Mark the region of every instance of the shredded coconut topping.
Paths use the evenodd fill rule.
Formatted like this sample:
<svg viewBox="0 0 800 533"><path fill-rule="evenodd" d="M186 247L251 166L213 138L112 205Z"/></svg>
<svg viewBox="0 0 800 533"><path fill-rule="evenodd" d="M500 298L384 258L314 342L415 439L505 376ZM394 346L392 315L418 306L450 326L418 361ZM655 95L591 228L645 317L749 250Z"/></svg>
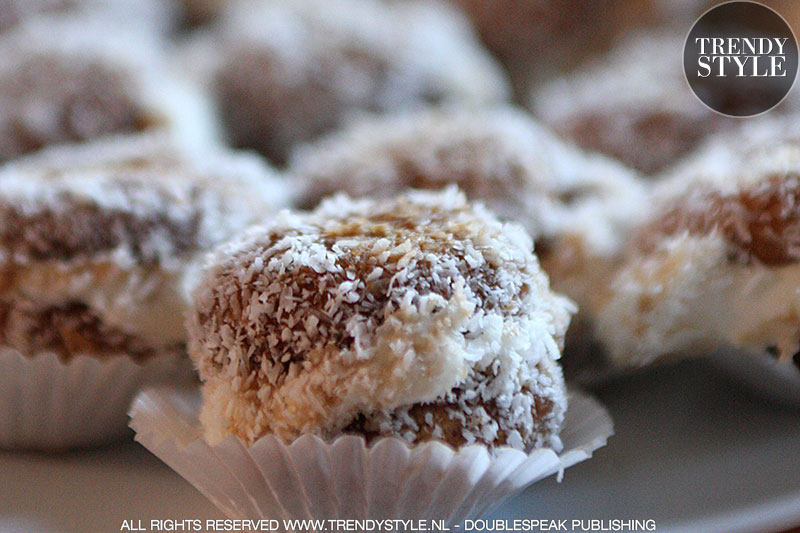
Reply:
<svg viewBox="0 0 800 533"><path fill-rule="evenodd" d="M734 132L714 136L703 149L667 174L653 191L654 203L651 218L634 233L624 261L615 275L608 298L598 315L599 334L613 359L620 364L642 365L665 355L704 355L724 347L771 353L776 359L788 362L800 349L800 294L797 290L800 279L800 134L797 117L788 116L782 119L764 119Z"/></svg>
<svg viewBox="0 0 800 533"><path fill-rule="evenodd" d="M710 133L736 124L735 119L727 119L707 109L691 92L686 83L681 62L685 34L657 33L642 33L623 40L608 54L571 74L547 84L533 94L531 103L536 115L560 134L573 140L585 148L606 153L647 174L656 173L693 149Z"/></svg>
<svg viewBox="0 0 800 533"><path fill-rule="evenodd" d="M286 188L259 159L246 155L205 151L201 157L173 146L164 135L143 135L43 150L35 155L15 160L0 170L0 305L10 309L4 316L20 318L0 324L0 342L8 343L30 356L26 349L48 349L67 357L79 347L113 348L144 356L154 349L173 349L186 341L182 320L189 304L185 285L191 285L196 264L209 248L267 217L287 202ZM31 336L28 344L19 332L41 330L42 342Z"/></svg>
<svg viewBox="0 0 800 533"><path fill-rule="evenodd" d="M19 262L54 259L61 260L112 258L123 264L140 264L158 263L167 267L176 256L181 259L214 245L256 219L257 215L287 204L287 187L252 155L207 151L200 156L178 148L161 135L142 135L95 142L83 145L52 148L8 164L0 173L0 255Z"/></svg>
<svg viewBox="0 0 800 533"><path fill-rule="evenodd" d="M573 306L569 301L549 291L547 279L538 266L529 236L517 225L501 223L480 206L467 205L465 197L452 188L441 193L415 192L387 201L353 200L345 196L332 197L310 214L283 213L280 219L220 248L211 261L204 281L195 293L195 311L190 321L190 352L203 379L205 400L201 416L211 442L233 433L249 443L268 433L288 441L307 431L328 438L348 431L373 436L395 435L411 442L441 437L456 446L470 441L525 448L553 444L565 410L564 384L556 361Z"/></svg>
<svg viewBox="0 0 800 533"><path fill-rule="evenodd" d="M202 143L213 139L214 135L209 106L201 91L191 87L168 65L163 49L166 45L155 37L127 27L109 33L107 20L65 18L25 24L0 36L0 146L0 162L50 145L95 139L112 134L133 133L157 129L167 130L178 138L186 137L188 142Z"/></svg>
<svg viewBox="0 0 800 533"><path fill-rule="evenodd" d="M283 163L292 145L333 129L355 112L385 112L418 107L424 103L457 102L475 104L498 101L508 96L508 88L502 71L481 47L466 20L454 9L442 3L423 1L401 2L375 2L368 0L278 0L269 2L238 2L226 11L219 26L214 47L221 50L216 82L222 113L235 143L256 148L272 159Z"/></svg>
<svg viewBox="0 0 800 533"><path fill-rule="evenodd" d="M618 249L626 230L643 207L644 190L632 172L603 157L585 153L562 142L523 112L508 107L478 112L464 110L430 111L367 121L296 150L289 169L301 188L300 203L308 207L315 205L324 197L340 190L352 196L373 196L388 198L407 188L441 189L455 182L472 200L480 200L503 218L522 223L540 245L567 234L580 235L591 252L607 255Z"/></svg>
<svg viewBox="0 0 800 533"><path fill-rule="evenodd" d="M796 262L800 257L800 129L794 116L761 121L735 132L712 138L702 150L676 167L653 192L659 206L651 223L640 231L636 243L641 250L652 250L662 238L684 232L699 236L717 234L729 243L731 260L748 262L754 260L773 266Z"/></svg>

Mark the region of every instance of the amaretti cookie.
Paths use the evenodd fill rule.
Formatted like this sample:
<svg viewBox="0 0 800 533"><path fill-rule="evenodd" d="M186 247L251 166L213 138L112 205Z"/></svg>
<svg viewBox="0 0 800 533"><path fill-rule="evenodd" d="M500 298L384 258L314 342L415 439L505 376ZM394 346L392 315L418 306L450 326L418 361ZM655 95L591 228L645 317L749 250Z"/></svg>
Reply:
<svg viewBox="0 0 800 533"><path fill-rule="evenodd" d="M285 212L274 222L218 249L195 295L195 307L190 322L190 354L199 369L204 397L200 418L211 444L233 434L249 444L268 434L289 443L304 433L328 439L351 433L372 439L390 435L414 444L437 438L455 447L470 443L526 449L556 445L566 406L565 387L557 360L573 306L567 299L552 293L532 251L532 241L519 225L503 224L479 205L471 205L454 189L437 193L416 191L390 200L353 200L343 195L332 198L307 215Z"/></svg>
<svg viewBox="0 0 800 533"><path fill-rule="evenodd" d="M377 2L369 0L272 0L268 2L246 1L233 3L225 12L204 55L217 55L213 82L221 115L232 143L237 146L255 148L275 162L284 162L292 146L334 129L355 112L383 113L418 107L424 104L456 102L477 105L499 101L509 96L504 74L474 36L468 23L454 8L434 1L398 2Z"/></svg>
<svg viewBox="0 0 800 533"><path fill-rule="evenodd" d="M683 73L682 54L685 31L672 33L639 33L623 40L605 56L589 63L577 70L534 91L530 101L534 114L561 135L588 149L608 154L646 174L657 173L698 147L707 136L722 129L738 125L737 120L724 117L710 110L691 92Z"/></svg>
<svg viewBox="0 0 800 533"><path fill-rule="evenodd" d="M209 102L171 69L162 49L164 42L126 27L110 31L107 23L100 20L64 19L24 25L0 35L0 162L50 145L96 139L107 135L164 129L182 142L202 144L214 140L214 130Z"/></svg>
<svg viewBox="0 0 800 533"><path fill-rule="evenodd" d="M97 443L124 433L127 403L142 383L168 381L186 372L184 315L188 308L188 292L194 263L211 247L255 221L260 221L286 200L285 188L260 161L244 155L204 152L202 159L174 147L163 136L141 136L50 149L7 165L0 172L0 377L0 446L61 447Z"/></svg>
<svg viewBox="0 0 800 533"><path fill-rule="evenodd" d="M628 248L626 260L616 276L600 316L599 331L613 359L621 365L643 365L662 357L704 355L725 347L772 354L778 361L790 362L800 350L800 297L798 291L800 248L800 137L795 116L783 121L772 121L715 139L697 155L677 167L654 192L656 206L647 222L638 228Z"/></svg>
<svg viewBox="0 0 800 533"><path fill-rule="evenodd" d="M465 110L429 111L363 122L296 150L289 169L299 188L299 204L307 207L315 205L325 196L340 190L354 196L392 197L407 188L440 189L456 183L471 200L480 200L502 218L522 223L534 239L538 256L554 287L577 301L582 311L581 317L571 329L564 366L571 366L572 352L589 341L589 323L599 286L605 283L629 230L646 214L645 189L633 172L602 156L586 153L561 141L523 112L510 108L498 108L479 112Z"/></svg>

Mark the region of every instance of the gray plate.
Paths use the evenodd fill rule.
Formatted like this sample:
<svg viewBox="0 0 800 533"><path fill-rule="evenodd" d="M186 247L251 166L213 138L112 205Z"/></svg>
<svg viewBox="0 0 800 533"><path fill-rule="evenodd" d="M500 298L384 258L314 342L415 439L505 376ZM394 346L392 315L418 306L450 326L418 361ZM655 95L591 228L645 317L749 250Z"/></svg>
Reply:
<svg viewBox="0 0 800 533"><path fill-rule="evenodd" d="M698 360L665 365L613 381L596 390L597 397L609 410L615 422L616 435L590 460L567 471L561 485L553 479L544 481L491 514L489 518L655 519L659 531L768 531L800 525L800 412L782 408L762 400L723 374L708 361Z"/></svg>

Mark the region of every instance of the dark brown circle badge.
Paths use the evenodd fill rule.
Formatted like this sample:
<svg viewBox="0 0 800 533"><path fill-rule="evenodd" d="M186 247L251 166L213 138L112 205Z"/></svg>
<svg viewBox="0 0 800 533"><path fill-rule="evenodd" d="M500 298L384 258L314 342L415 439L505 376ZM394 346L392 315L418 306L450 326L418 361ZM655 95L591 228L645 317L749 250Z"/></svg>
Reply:
<svg viewBox="0 0 800 533"><path fill-rule="evenodd" d="M747 1L732 1L714 7L699 18L687 36L683 55L684 71L690 87L697 97L712 110L732 117L746 117L761 114L773 108L784 99L792 88L798 71L798 45L792 30L785 20L775 11L759 3Z"/></svg>

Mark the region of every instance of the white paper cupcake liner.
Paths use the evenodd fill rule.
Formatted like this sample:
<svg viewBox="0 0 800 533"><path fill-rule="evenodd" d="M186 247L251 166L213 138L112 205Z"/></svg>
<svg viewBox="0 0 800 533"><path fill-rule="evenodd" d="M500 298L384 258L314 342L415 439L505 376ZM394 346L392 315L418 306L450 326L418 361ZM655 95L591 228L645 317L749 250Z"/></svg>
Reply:
<svg viewBox="0 0 800 533"><path fill-rule="evenodd" d="M538 449L527 453L504 446L490 454L485 446L471 445L457 451L437 441L411 447L397 438L384 438L369 448L362 437L343 436L328 444L316 436L304 435L288 446L272 436L263 437L248 448L238 439L232 436L213 447L203 439L197 416L200 400L198 392L151 389L140 394L132 404L130 425L136 432L137 440L191 483L227 516L242 519L418 519L443 520L452 525L480 514L529 485L590 457L593 451L604 445L614 429L609 415L595 400L571 390L569 407L561 435L563 450L560 454L552 449Z"/></svg>
<svg viewBox="0 0 800 533"><path fill-rule="evenodd" d="M32 357L27 357L10 348L0 346L0 448L53 450L98 445L122 438L129 434L127 412L131 401L140 390L149 385L178 382L187 384L192 378L191 365L187 357L175 355L152 358L141 364L126 356L115 356L104 359L81 354L64 363L53 353L42 353Z"/></svg>
<svg viewBox="0 0 800 533"><path fill-rule="evenodd" d="M800 409L800 368L791 361L779 361L766 352L732 348L719 349L710 356L715 365L740 384L763 398L776 403L796 409Z"/></svg>

